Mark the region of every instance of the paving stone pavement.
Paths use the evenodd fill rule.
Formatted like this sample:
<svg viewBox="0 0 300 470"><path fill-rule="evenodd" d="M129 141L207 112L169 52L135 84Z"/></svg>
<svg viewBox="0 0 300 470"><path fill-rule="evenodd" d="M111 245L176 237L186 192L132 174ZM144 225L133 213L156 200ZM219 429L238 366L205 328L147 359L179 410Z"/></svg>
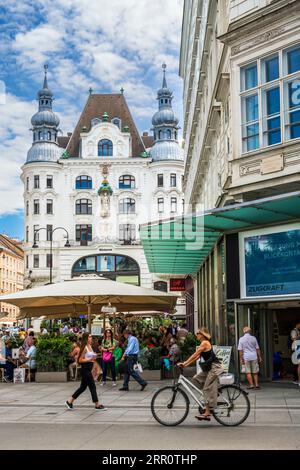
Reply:
<svg viewBox="0 0 300 470"><path fill-rule="evenodd" d="M133 383L129 392L119 392L120 383L117 388L108 384L104 387L97 385L100 402L107 406L108 411L95 411L88 390L77 400L73 411L68 410L65 406L65 401L75 390L79 384L74 382L41 384L37 383L14 384L0 383L0 423L42 423L61 424L65 423L74 424L80 423L85 424L108 423L141 423L156 424L150 409L151 398L157 389L172 382L165 381L161 382L149 382L147 388L142 392L137 384ZM300 428L300 388L292 384L263 384L261 390L248 392L251 405L251 411L246 424L258 426L272 426L287 425ZM184 425L195 424L194 416L197 412L197 406L192 406ZM218 425L213 420L211 425Z"/></svg>

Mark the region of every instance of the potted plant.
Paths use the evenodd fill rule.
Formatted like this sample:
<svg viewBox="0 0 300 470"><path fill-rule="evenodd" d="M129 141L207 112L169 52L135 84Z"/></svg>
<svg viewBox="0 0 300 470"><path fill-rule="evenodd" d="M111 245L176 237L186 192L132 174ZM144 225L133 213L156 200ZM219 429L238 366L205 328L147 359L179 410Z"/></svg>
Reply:
<svg viewBox="0 0 300 470"><path fill-rule="evenodd" d="M67 382L67 360L72 347L69 337L64 336L57 336L45 335L38 338L37 347L37 353L36 357L37 365L36 382Z"/></svg>

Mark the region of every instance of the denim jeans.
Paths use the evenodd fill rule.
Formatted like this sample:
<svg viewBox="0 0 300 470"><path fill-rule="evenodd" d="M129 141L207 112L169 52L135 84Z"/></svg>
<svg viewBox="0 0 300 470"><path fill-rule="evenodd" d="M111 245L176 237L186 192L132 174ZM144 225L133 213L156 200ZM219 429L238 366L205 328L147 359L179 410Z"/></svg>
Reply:
<svg viewBox="0 0 300 470"><path fill-rule="evenodd" d="M112 379L115 383L116 379L115 360L115 359L116 358L112 357L111 361L102 361L102 367L103 371L102 382L106 382L106 379L108 367L110 367L112 378Z"/></svg>
<svg viewBox="0 0 300 470"><path fill-rule="evenodd" d="M131 355L126 357L126 360L127 370L124 375L124 380L123 387L128 389L130 377L131 375L140 385L144 385L147 383L140 376L138 372L134 370L134 366L137 362L137 355Z"/></svg>

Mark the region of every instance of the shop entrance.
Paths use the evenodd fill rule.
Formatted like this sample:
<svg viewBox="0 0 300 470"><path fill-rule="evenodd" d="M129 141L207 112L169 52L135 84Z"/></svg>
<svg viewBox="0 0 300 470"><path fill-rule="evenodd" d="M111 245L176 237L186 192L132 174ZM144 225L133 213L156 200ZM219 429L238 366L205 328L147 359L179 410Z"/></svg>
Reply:
<svg viewBox="0 0 300 470"><path fill-rule="evenodd" d="M291 358L292 352L291 348L290 333L300 319L300 301L290 301L286 302L274 302L251 304L238 304L236 309L237 319L237 339L243 335L243 327L248 325L252 328L252 332L257 339L261 349L263 360L260 370L260 377L265 380L293 380L295 377L295 367L292 363Z"/></svg>

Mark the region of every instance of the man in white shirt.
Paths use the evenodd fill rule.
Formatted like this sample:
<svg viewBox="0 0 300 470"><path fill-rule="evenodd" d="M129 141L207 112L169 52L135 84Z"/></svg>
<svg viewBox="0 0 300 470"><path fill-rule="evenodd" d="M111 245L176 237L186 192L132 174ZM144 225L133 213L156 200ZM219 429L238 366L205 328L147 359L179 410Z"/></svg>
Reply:
<svg viewBox="0 0 300 470"><path fill-rule="evenodd" d="M249 384L248 389L259 389L258 378L259 364L262 360L260 349L256 338L251 335L251 327L247 326L243 328L244 336L239 339L238 348L241 363L245 371Z"/></svg>

